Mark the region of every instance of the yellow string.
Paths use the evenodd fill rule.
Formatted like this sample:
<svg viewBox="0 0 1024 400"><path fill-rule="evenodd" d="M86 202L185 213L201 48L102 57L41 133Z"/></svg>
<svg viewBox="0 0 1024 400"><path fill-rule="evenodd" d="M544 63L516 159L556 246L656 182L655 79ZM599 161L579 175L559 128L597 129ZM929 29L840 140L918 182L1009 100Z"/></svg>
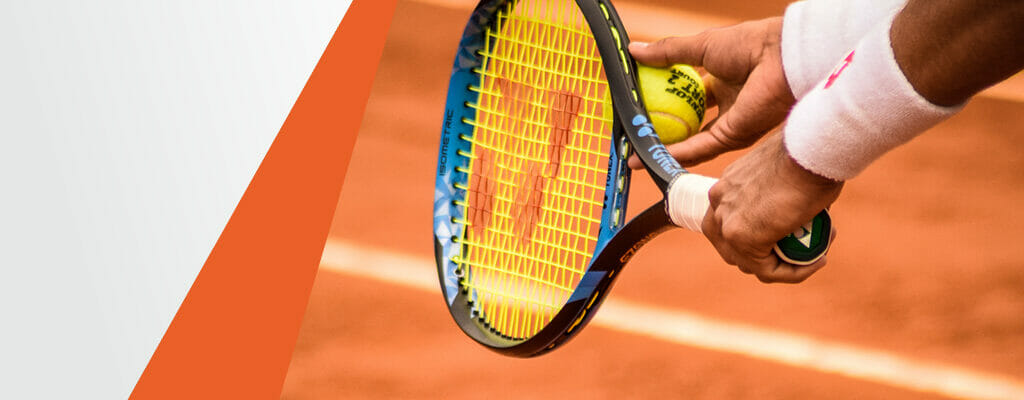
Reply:
<svg viewBox="0 0 1024 400"><path fill-rule="evenodd" d="M611 115L604 115L607 84L593 38L573 0L524 0L511 3L498 12L497 23L485 32L479 85L471 88L479 94L478 102L468 105L475 110L475 119L464 121L473 127L472 146L468 164L457 169L470 175L466 184L455 186L468 192L466 199L455 202L466 211L458 222L465 226L457 241L464 250L455 260L464 272L461 284L468 294L479 317L498 334L522 340L535 334L547 324L576 287L595 249L607 176L608 153L611 145ZM567 139L555 147L556 126L569 121ZM474 188L485 187L488 181L493 189L491 193L471 193ZM542 193L539 198L532 195L533 186L540 186ZM574 112L553 109L556 104L565 109L578 105Z"/></svg>

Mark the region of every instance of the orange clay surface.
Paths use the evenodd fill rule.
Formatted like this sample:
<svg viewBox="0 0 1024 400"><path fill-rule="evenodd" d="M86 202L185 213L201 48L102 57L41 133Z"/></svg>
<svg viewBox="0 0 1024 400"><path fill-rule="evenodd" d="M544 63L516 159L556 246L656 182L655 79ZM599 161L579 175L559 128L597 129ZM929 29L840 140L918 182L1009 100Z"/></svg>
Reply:
<svg viewBox="0 0 1024 400"><path fill-rule="evenodd" d="M677 229L649 243L626 268L611 297L860 346L1024 381L1024 210L1024 102L978 97L959 115L883 158L848 185L831 211L839 233L826 268L801 285L765 285L723 263L702 236ZM931 398L935 395L724 353L693 348L592 326L565 347L538 359L510 359L488 351L464 336L449 316L439 291L430 293L321 268L311 296L282 395L285 399L382 398L628 398L780 399ZM329 238L432 259L432 204L439 130L453 54L471 5L446 8L414 1L399 1ZM785 2L726 0L672 6L733 21L781 14ZM633 182L632 214L659 197L642 172ZM729 155L694 170L713 176L738 155ZM671 6L682 2L656 1L647 4ZM644 21L624 20L627 29Z"/></svg>

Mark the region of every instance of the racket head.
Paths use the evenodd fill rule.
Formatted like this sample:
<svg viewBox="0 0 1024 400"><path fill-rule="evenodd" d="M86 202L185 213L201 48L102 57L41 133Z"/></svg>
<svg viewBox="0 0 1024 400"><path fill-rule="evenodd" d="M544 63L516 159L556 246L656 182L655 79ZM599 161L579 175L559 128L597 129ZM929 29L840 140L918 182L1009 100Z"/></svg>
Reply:
<svg viewBox="0 0 1024 400"><path fill-rule="evenodd" d="M604 1L543 0L484 0L474 9L457 49L442 127L434 206L435 256L444 299L455 321L466 334L487 347L507 355L532 356L548 351L577 333L593 314L586 311L597 306L636 245L649 232L668 226L663 204L629 240L621 240L630 174L625 160L633 147L625 137L640 132L644 124L621 124L623 114L633 118L647 113L614 109L609 102L629 104L640 99L635 79L628 76L610 78L632 82L629 90L610 90L603 60L613 56L625 64L618 68L636 70L624 48L628 42L613 9ZM587 23L594 18L602 22L597 30Z"/></svg>

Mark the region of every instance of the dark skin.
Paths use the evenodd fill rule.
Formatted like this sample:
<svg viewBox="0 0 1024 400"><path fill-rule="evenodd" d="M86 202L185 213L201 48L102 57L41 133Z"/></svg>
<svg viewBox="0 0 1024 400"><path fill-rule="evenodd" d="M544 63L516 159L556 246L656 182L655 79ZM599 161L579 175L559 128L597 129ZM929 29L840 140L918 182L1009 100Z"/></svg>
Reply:
<svg viewBox="0 0 1024 400"><path fill-rule="evenodd" d="M686 167L715 158L722 153L751 146L785 120L795 101L784 74L781 59L781 18L771 18L704 32L692 37L667 38L648 45L633 43L629 50L640 63L656 66L684 63L704 67L708 73L709 106L719 106L719 117L691 139L668 147L670 152ZM890 31L890 38L896 60L907 79L919 94L935 104L945 106L960 105L982 90L1005 79L1024 68L1024 1L968 0L948 0L944 1L910 0L897 16ZM824 266L824 261L808 267L798 267L782 262L771 253L775 241L802 225L839 196L843 183L824 178L802 168L787 153L780 133L771 136L728 167L710 193L711 207L702 225L705 234L726 262L766 282L799 283ZM640 168L639 162L631 160L631 167Z"/></svg>
<svg viewBox="0 0 1024 400"><path fill-rule="evenodd" d="M950 106L962 103L982 90L1015 74L1024 66L1024 51L1021 46L1024 35L1024 1L960 0L938 2L910 1L894 22L890 35L896 59L910 82L921 95L937 105ZM932 41L928 38L944 38Z"/></svg>

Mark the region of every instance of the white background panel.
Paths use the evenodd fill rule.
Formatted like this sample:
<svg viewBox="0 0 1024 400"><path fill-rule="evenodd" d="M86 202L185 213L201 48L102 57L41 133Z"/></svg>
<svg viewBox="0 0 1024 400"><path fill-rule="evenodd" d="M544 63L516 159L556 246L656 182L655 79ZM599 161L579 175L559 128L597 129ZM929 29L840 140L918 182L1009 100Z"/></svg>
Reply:
<svg viewBox="0 0 1024 400"><path fill-rule="evenodd" d="M4 1L0 7L0 136L0 316L0 398L123 398L128 396L351 1L310 1L101 1Z"/></svg>

